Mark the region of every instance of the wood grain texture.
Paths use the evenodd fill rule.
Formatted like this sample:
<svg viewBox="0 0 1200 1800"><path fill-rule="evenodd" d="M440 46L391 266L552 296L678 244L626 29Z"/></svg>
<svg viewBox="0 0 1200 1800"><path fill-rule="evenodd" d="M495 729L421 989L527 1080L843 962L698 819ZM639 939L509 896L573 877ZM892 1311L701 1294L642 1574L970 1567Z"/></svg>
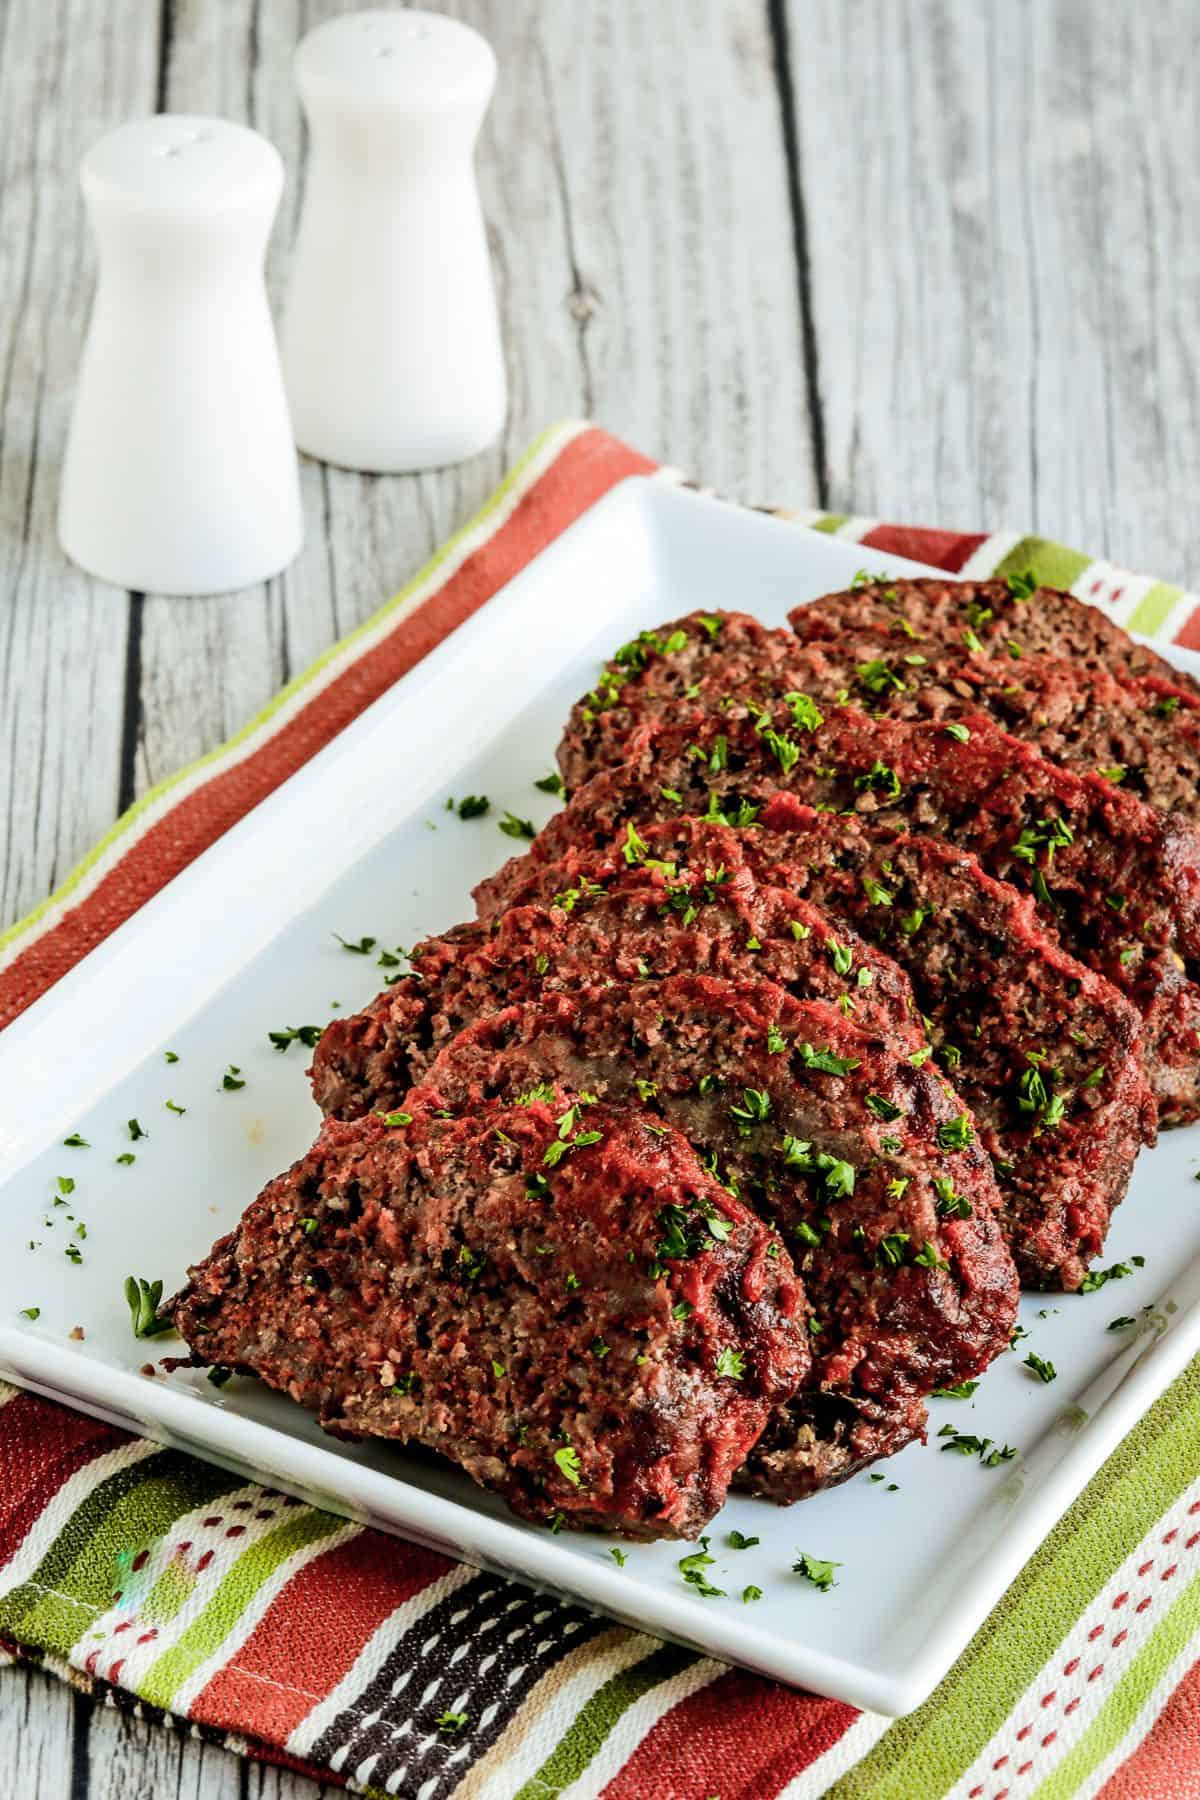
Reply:
<svg viewBox="0 0 1200 1800"><path fill-rule="evenodd" d="M1035 529L1164 578L1197 579L1193 497L1200 475L1200 404L1195 349L1200 333L1200 253L1194 223L1200 192L1200 119L1196 77L1200 14L1189 0L1093 7L1084 0L990 0L970 8L941 0L916 9L874 0L819 0L788 9L820 397L833 508L973 528Z"/></svg>

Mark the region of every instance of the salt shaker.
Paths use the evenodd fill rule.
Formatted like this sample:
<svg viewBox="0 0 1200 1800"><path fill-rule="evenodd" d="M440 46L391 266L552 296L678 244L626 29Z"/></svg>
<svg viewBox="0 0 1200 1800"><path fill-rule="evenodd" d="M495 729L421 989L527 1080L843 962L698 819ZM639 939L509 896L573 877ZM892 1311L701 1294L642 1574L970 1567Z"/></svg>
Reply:
<svg viewBox="0 0 1200 1800"><path fill-rule="evenodd" d="M311 135L308 179L281 337L286 381L298 446L321 460L371 472L406 472L455 462L483 450L502 430L507 404L505 371L487 243L473 168L473 147L494 87L497 63L488 42L474 30L448 17L415 10L378 10L331 19L302 39L294 70Z"/></svg>
<svg viewBox="0 0 1200 1800"><path fill-rule="evenodd" d="M249 129L214 118L162 115L121 127L95 144L82 160L81 184L99 258L99 280L79 377L64 469L58 529L64 550L82 568L122 587L172 595L229 591L267 579L291 562L303 537L297 459L263 275L266 244L282 190L283 164L273 145Z"/></svg>

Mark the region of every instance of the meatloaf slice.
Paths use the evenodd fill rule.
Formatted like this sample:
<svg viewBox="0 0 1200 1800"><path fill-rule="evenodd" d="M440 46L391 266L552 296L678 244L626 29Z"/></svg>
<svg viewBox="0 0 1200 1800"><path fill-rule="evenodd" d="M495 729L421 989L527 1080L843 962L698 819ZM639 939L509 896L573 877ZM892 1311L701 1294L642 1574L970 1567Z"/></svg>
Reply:
<svg viewBox="0 0 1200 1800"><path fill-rule="evenodd" d="M1161 810L1177 810L1195 821L1200 815L1200 708L1180 704L1179 693L1155 677L1125 673L1120 680L1101 668L1088 669L1042 653L1000 657L973 651L961 642L916 642L895 632L865 629L808 644L788 664L788 684L827 705L849 696L854 705L909 720L960 720L978 711L1057 762L1085 772L1096 772Z"/></svg>
<svg viewBox="0 0 1200 1800"><path fill-rule="evenodd" d="M919 1428L923 1396L979 1372L1009 1341L1017 1293L1015 1272L995 1219L995 1180L966 1109L941 1077L896 1056L884 1040L861 1031L825 1002L796 1002L776 985L680 976L661 981L584 990L497 1012L461 1033L430 1066L427 1088L457 1114L502 1097L536 1094L545 1081L619 1105L641 1098L652 1120L679 1128L723 1181L778 1228L797 1261L810 1307L815 1360L813 1376L771 1428L771 1461L749 1460L745 1481L756 1490L789 1501L842 1479ZM563 1130L564 1158L592 1115L582 1107Z"/></svg>
<svg viewBox="0 0 1200 1800"><path fill-rule="evenodd" d="M610 1529L635 1538L695 1537L715 1511L771 1412L806 1377L811 1361L801 1287L782 1240L704 1170L681 1135L636 1108L589 1106L585 1129L563 1130L574 1111L570 1093L549 1085L529 1104L497 1103L443 1117L415 1096L405 1123L328 1121L311 1151L267 1188L200 1265L168 1309L198 1361L251 1373L317 1411L323 1427L339 1434L417 1443L444 1454L528 1519Z"/></svg>
<svg viewBox="0 0 1200 1800"><path fill-rule="evenodd" d="M1200 838L1180 815L1159 813L1101 778L1067 771L975 714L953 735L946 726L871 717L844 706L812 712L812 700L755 720L716 714L700 727L636 733L626 762L593 778L545 828L527 852L475 889L483 916L504 905L535 863L559 858L569 846L599 848L650 819L690 813L740 827L755 824L773 795L784 791L820 809L857 812L888 831L930 834L972 851L991 874L1034 892L1044 927L1055 931L1067 950L1133 999L1145 1022L1143 1052L1163 1123L1180 1124L1200 1112L1200 919Z"/></svg>
<svg viewBox="0 0 1200 1800"><path fill-rule="evenodd" d="M788 620L801 641L837 640L862 629L896 629L927 654L930 644L977 644L999 656L1007 656L1014 644L1019 652L1056 656L1083 670L1108 672L1121 681L1128 675L1161 677L1181 698L1181 705L1200 706L1200 685L1132 637L1098 608L1060 590L1034 586L1027 577L1016 576L985 581L957 581L941 577L865 582L792 609Z"/></svg>
<svg viewBox="0 0 1200 1800"><path fill-rule="evenodd" d="M816 812L780 795L766 809L772 827L739 831L731 853L728 830L688 818L645 825L639 832L650 863L667 865L680 885L708 864L716 841L726 856L743 858L796 907L816 902L823 916L847 920L859 942L869 934L908 974L935 1053L972 1111L997 1174L1003 1228L1025 1286L1076 1288L1103 1245L1112 1211L1123 1198L1139 1144L1153 1140L1155 1108L1140 1056L1141 1020L1135 1007L1094 971L1072 959L1041 925L1032 898L987 875L972 855L930 838L888 834L858 816ZM629 877L621 842L600 851L575 853L568 863L535 866L517 898L540 900L568 881L582 910L599 903L609 883ZM846 971L852 1006L860 1007L864 993L856 963Z"/></svg>
<svg viewBox="0 0 1200 1800"><path fill-rule="evenodd" d="M765 696L780 691L779 668L797 650L794 634L784 629L770 630L745 613L696 612L642 633L622 646L606 664L597 683L571 710L558 753L558 765L568 790L574 790L600 769L620 760L626 739L634 726L665 717L675 724L694 714L698 694L726 687L731 691Z"/></svg>
<svg viewBox="0 0 1200 1800"><path fill-rule="evenodd" d="M562 870L562 892L551 883L537 904L512 907L492 925L429 940L412 951L415 973L381 994L362 1012L332 1021L320 1039L309 1074L321 1110L344 1117L397 1106L445 1040L465 1024L518 998L615 979L630 982L685 972L777 981L800 998L827 998L911 1052L925 1041L910 985L894 962L804 900L758 880L745 865L736 834L706 826L703 854L680 871L653 859L617 857L604 885L572 886L570 871Z"/></svg>

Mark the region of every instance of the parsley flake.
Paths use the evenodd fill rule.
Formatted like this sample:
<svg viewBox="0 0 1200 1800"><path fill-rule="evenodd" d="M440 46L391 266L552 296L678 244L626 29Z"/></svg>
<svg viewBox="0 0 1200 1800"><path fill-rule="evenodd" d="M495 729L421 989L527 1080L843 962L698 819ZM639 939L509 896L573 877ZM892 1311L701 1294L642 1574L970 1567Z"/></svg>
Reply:
<svg viewBox="0 0 1200 1800"><path fill-rule="evenodd" d="M175 1330L172 1321L158 1317L158 1307L163 1291L163 1283L160 1279L152 1282L130 1276L125 1279L124 1293L130 1312L133 1335L137 1338L147 1338Z"/></svg>
<svg viewBox="0 0 1200 1800"><path fill-rule="evenodd" d="M834 1576L834 1571L843 1565L839 1562L818 1559L804 1552L800 1552L792 1566L793 1571L799 1574L820 1592L824 1593L838 1585Z"/></svg>

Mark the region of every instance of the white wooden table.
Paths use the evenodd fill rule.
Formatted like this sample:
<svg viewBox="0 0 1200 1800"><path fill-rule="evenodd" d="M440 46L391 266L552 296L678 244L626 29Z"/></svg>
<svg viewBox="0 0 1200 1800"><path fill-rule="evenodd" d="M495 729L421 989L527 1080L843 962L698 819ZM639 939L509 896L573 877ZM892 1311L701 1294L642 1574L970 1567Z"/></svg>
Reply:
<svg viewBox="0 0 1200 1800"><path fill-rule="evenodd" d="M53 538L60 458L92 278L74 175L80 152L107 127L157 109L214 112L255 125L281 147L291 174L272 258L277 289L294 220L304 144L288 66L297 37L350 0L0 0L0 927L28 911L144 788L230 735L295 671L370 613L478 504L544 423L581 413L735 496L970 528L1032 528L1168 579L1200 580L1200 11L1191 0L758 0L433 0L492 38L502 78L479 158L508 341L512 411L502 444L458 471L412 479L370 478L305 464L308 547L282 579L225 600L181 601L109 590L66 565ZM312 1795L312 1785L103 1710L40 1674L0 1671L0 1794L55 1800Z"/></svg>

